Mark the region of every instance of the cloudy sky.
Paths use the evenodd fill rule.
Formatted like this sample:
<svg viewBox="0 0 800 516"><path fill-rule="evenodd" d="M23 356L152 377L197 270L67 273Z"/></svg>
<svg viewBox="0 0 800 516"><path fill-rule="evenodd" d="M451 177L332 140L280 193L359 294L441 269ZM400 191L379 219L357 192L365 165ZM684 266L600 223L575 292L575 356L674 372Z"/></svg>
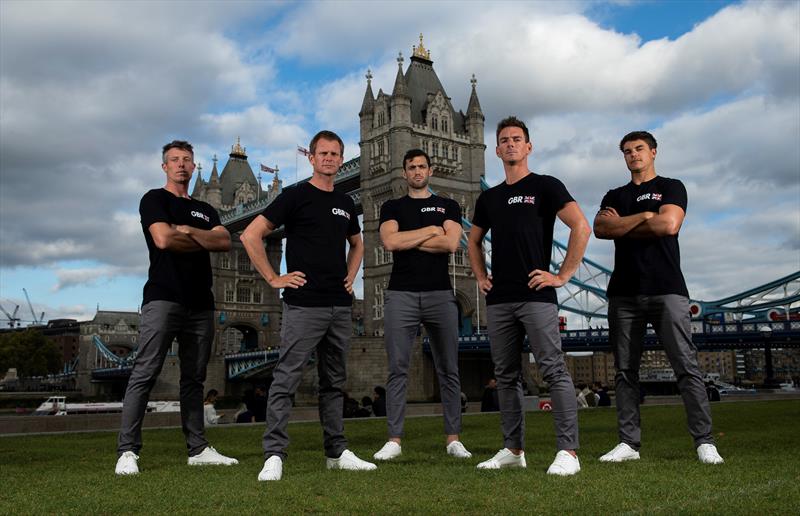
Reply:
<svg viewBox="0 0 800 516"><path fill-rule="evenodd" d="M225 159L238 135L252 163L278 164L287 183L295 177L295 148L322 127L344 135L347 159L358 155L358 112L366 83L364 74L372 69L374 90L391 91L399 50L407 57L422 32L441 81L457 109L466 109L473 72L487 125L486 142L493 142L493 125L505 115L515 114L529 123L534 141L531 169L561 177L591 220L605 191L630 179L616 144L628 130L651 129L659 141L658 172L685 181L691 204L680 236L684 271L693 299L713 300L800 270L800 2L671 1L667 2L296 2L46 2L3 0L0 4L0 304L8 310L20 303L23 319L30 319L21 288L26 287L37 311L52 317L92 318L98 305L103 309L137 310L147 269L147 256L137 211L139 198L146 190L164 185L158 149L173 138L190 139L207 178L214 153ZM611 244L592 239L587 256L610 267L613 261ZM491 146L487 150L487 180L493 185L503 177ZM297 175L309 175L307 165Z"/></svg>

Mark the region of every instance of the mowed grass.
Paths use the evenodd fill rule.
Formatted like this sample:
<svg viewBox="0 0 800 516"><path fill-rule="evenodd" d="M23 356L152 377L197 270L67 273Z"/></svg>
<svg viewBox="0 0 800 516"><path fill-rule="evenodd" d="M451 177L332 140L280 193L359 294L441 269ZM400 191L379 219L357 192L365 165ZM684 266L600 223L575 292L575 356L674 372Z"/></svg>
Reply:
<svg viewBox="0 0 800 516"><path fill-rule="evenodd" d="M228 426L210 429L207 436L217 449L240 460L238 467L188 467L180 429L145 430L139 476L118 478L114 475L116 435L112 432L0 438L0 511L4 514L265 514L322 513L411 514L798 514L800 510L800 400L714 403L712 407L717 444L726 461L722 466L700 465L688 435L682 406L642 406L643 438L642 460L619 464L601 464L596 459L617 443L614 408L580 411L582 472L568 479L544 474L555 453L552 417L549 413L530 413L527 418L527 470L478 471L474 466L502 447L498 414L465 415L462 440L475 456L467 461L450 458L444 453L441 417L408 418L402 456L372 472L326 471L319 424L291 424L288 431L292 440L282 482L259 483L255 479L262 466L261 426ZM385 419L346 421L350 449L366 460L385 442Z"/></svg>

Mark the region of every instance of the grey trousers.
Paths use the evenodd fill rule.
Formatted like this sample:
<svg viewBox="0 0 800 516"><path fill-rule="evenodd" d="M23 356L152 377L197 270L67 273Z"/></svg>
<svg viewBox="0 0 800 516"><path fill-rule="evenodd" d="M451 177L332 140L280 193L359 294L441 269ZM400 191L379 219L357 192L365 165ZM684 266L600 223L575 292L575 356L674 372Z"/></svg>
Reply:
<svg viewBox="0 0 800 516"><path fill-rule="evenodd" d="M337 459L348 446L344 435L343 412L343 389L346 379L346 359L352 332L351 307L308 307L294 306L284 303L281 333L282 339L279 357L273 373L273 381L270 387L266 417L266 430L263 436L264 459L276 455L285 460L289 441L287 426L292 402L291 397L299 386L305 365L315 350L319 381L319 416L323 431L325 456Z"/></svg>
<svg viewBox="0 0 800 516"><path fill-rule="evenodd" d="M614 353L616 370L615 383L619 439L636 450L641 447L639 369L646 327L649 322L657 334L675 373L678 387L682 397L688 421L688 428L696 446L706 443L713 443L711 412L701 372L698 365L696 348L692 342L688 299L680 295L642 295L630 297L613 297L609 299L609 336Z"/></svg>
<svg viewBox="0 0 800 516"><path fill-rule="evenodd" d="M461 430L460 382L458 370L458 311L452 290L419 292L386 290L384 330L389 372L387 383L387 420L389 437L402 437L406 403L406 392L410 357L420 323L424 325L431 340L431 350L440 388L444 420L445 435L459 434Z"/></svg>
<svg viewBox="0 0 800 516"><path fill-rule="evenodd" d="M497 303L487 307L491 355L495 366L495 373L505 447L510 448L524 449L525 415L523 406L522 373L522 350L526 333L534 356L544 380L548 383L552 400L554 423L558 450L576 450L579 446L576 397L574 384L565 364L560 338L557 305L543 302Z"/></svg>
<svg viewBox="0 0 800 516"><path fill-rule="evenodd" d="M160 373L167 353L176 336L179 344L180 374L180 404L182 427L190 457L200 453L209 445L204 435L203 385L211 352L214 332L212 310L193 310L177 303L166 301L151 301L142 307L138 348L138 352L125 393L121 418L121 428L118 438L118 455L130 450L137 455L142 447L141 427L146 410L150 392Z"/></svg>

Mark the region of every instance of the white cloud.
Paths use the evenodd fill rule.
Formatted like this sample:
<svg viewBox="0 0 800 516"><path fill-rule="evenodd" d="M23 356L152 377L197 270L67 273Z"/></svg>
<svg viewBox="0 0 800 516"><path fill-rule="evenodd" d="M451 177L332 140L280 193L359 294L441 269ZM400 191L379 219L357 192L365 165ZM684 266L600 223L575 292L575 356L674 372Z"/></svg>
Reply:
<svg viewBox="0 0 800 516"><path fill-rule="evenodd" d="M147 260L136 208L144 191L163 185L159 147L175 137L194 142L207 179L212 153L223 157L237 135L248 148L251 166L280 164L283 180L293 180L295 149L323 126L338 131L347 143L347 159L358 153L358 111L365 91L365 69L374 71L373 90L391 92L397 67L395 56L400 49L407 58L420 30L455 109L466 109L471 73L477 73L479 98L486 117L487 179L497 182L503 173L493 153L494 125L504 115L516 114L530 123L534 139L533 169L561 177L591 218L603 192L628 180L616 146L620 136L631 129L653 129L659 141L658 172L683 179L690 193L690 208L681 238L686 276L694 293L709 298L751 285L735 275L737 268L748 267L747 279L767 281L796 266L800 232L800 149L800 15L794 2L751 2L727 7L676 40L641 41L636 35L608 31L586 16L586 2L476 2L461 10L446 2L201 3L189 10L181 3L0 2L0 262L5 269L29 264L56 267L58 289L108 282L131 270L143 271ZM589 256L611 265L610 246L592 241ZM80 271L64 271L63 260L92 261ZM300 179L309 171L300 160Z"/></svg>

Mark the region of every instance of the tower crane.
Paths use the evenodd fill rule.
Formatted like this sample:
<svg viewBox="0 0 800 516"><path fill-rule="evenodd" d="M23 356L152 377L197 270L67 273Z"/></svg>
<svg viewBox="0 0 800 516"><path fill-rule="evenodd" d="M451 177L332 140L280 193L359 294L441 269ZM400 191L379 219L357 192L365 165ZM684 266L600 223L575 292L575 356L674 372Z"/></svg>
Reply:
<svg viewBox="0 0 800 516"><path fill-rule="evenodd" d="M5 316L6 316L8 320L8 324L10 328L15 328L19 323L20 319L16 317L19 310L19 305L16 305L13 311L13 314L11 314L7 311L0 304L0 309Z"/></svg>
<svg viewBox="0 0 800 516"><path fill-rule="evenodd" d="M38 319L31 304L31 302L27 291L24 287L23 290L31 313L33 318L33 324L39 325L43 323L45 313L43 311Z"/></svg>

